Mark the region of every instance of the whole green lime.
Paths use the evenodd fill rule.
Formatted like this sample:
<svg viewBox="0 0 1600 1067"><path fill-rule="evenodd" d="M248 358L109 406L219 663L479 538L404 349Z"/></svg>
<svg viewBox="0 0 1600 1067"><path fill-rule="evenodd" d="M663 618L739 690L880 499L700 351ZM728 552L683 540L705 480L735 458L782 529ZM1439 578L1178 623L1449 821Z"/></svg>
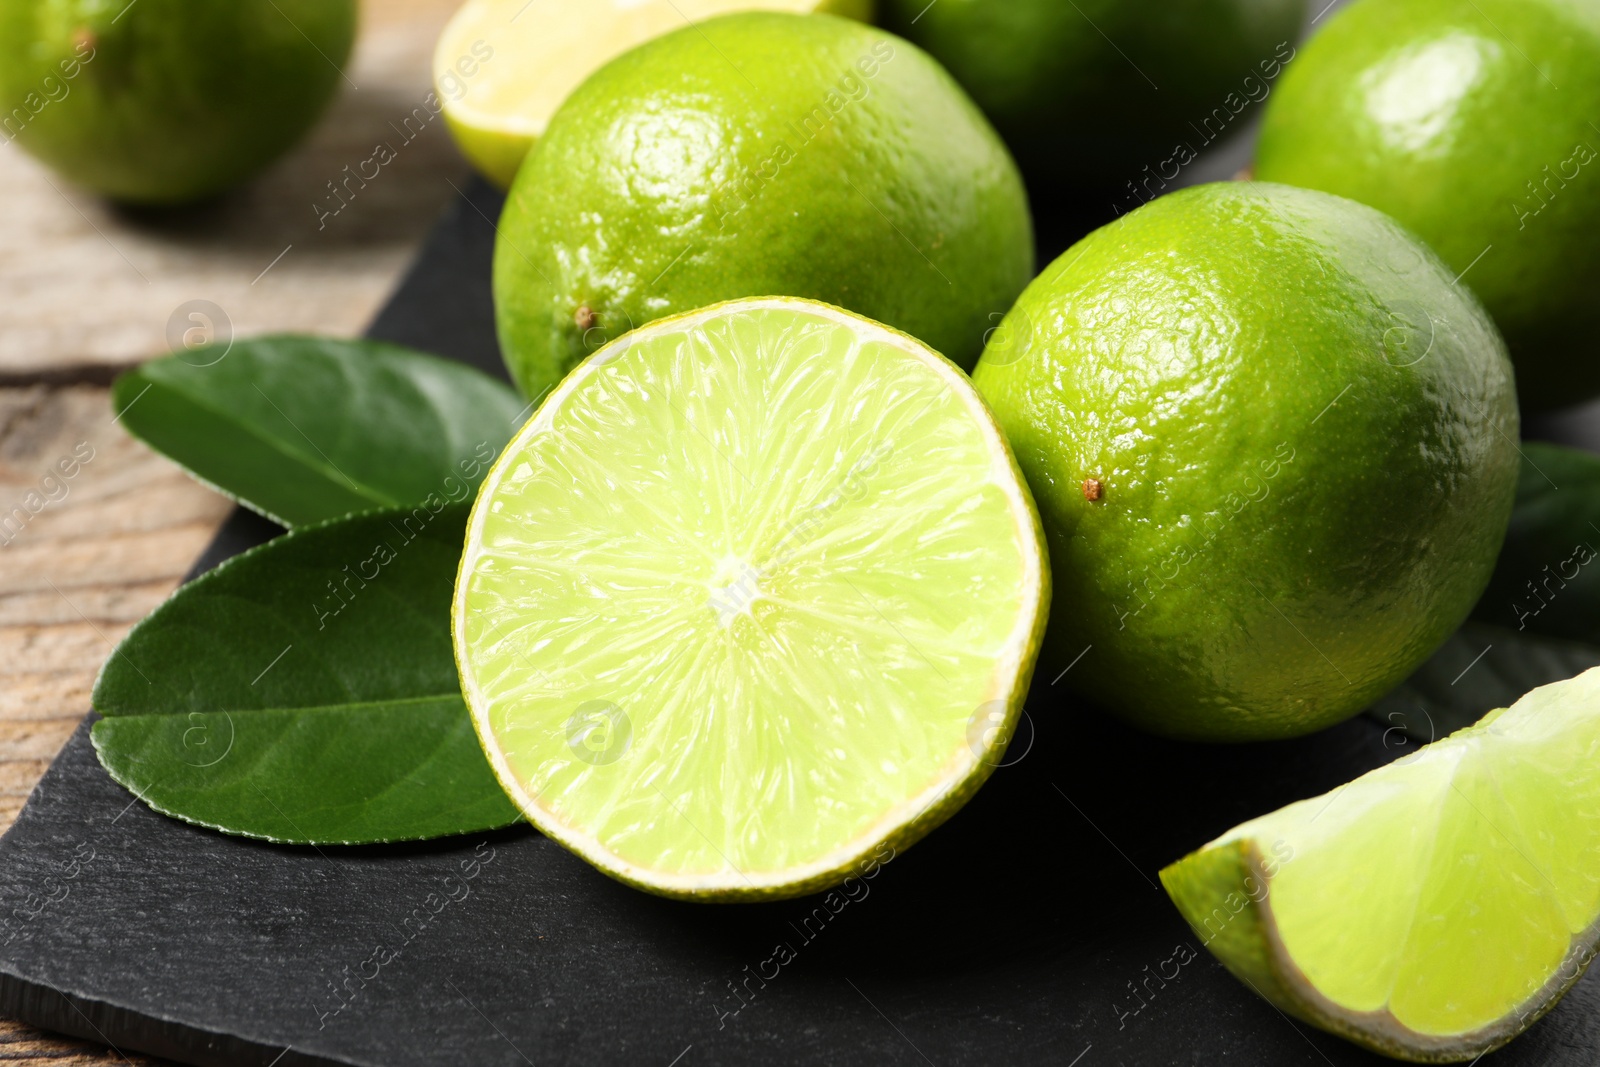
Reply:
<svg viewBox="0 0 1600 1067"><path fill-rule="evenodd" d="M607 340L663 316L745 296L786 295L824 300L904 330L970 369L992 329L1032 276L1032 232L1026 197L1013 160L980 112L942 68L914 46L873 27L834 16L745 13L714 19L656 39L614 60L584 82L558 111L517 175L501 220L493 271L500 347L515 379L535 399Z"/></svg>
<svg viewBox="0 0 1600 1067"><path fill-rule="evenodd" d="M1382 213L1329 194L1265 183L1221 183L1191 188L1157 200L1082 239L1030 286L989 343L973 378L1005 429L1041 510L1057 585L1047 647L1069 685L1148 730L1190 739L1245 740L1302 734L1350 717L1405 678L1465 617L1490 577L1508 522L1518 470L1518 415L1511 366L1490 318L1433 253Z"/></svg>
<svg viewBox="0 0 1600 1067"><path fill-rule="evenodd" d="M944 0L884 0L883 24L922 46L947 66L992 120L1019 159L1038 195L1058 187L1110 196L1122 212L1156 195L1201 149L1249 124L1294 52L1306 9L1305 0L1168 0L1155 4L1115 0Z"/></svg>
<svg viewBox="0 0 1600 1067"><path fill-rule="evenodd" d="M1267 109L1257 156L1257 177L1334 192L1380 208L1423 237L1481 298L1508 341L1524 408L1548 409L1600 394L1600 130L1600 3L1595 0L1361 0L1335 17L1306 48Z"/></svg>
<svg viewBox="0 0 1600 1067"><path fill-rule="evenodd" d="M180 203L217 193L261 170L301 137L334 95L355 34L356 0L0 0L0 127L10 139L72 181L116 200L146 204Z"/></svg>

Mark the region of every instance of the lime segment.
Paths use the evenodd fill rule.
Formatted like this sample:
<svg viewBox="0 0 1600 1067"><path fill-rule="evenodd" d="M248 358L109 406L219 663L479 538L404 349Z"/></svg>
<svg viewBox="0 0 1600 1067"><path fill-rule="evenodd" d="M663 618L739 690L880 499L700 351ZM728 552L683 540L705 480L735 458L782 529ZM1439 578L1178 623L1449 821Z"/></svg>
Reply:
<svg viewBox="0 0 1600 1067"><path fill-rule="evenodd" d="M1422 1062L1469 1061L1511 1039L1555 1003L1589 963L1600 933L1600 778L1594 756L1600 745L1600 668L1532 691L1511 707L1329 793L1244 823L1162 872L1162 880L1184 916L1222 962L1283 1009L1385 1054Z"/></svg>
<svg viewBox="0 0 1600 1067"><path fill-rule="evenodd" d="M589 75L616 56L640 44L685 25L730 12L755 9L807 14L821 11L865 19L871 16L872 0L466 0L438 39L433 60L434 85L444 114L464 154L484 175L503 188L508 188L522 160L566 97Z"/></svg>
<svg viewBox="0 0 1600 1067"><path fill-rule="evenodd" d="M569 377L507 448L486 481L471 521L456 591L457 659L482 742L504 787L537 826L613 876L665 895L722 899L793 895L837 882L884 844L907 845L961 805L992 769L1018 716L1045 618L1049 582L1035 510L1001 433L961 371L914 339L830 306L787 297L730 303L654 323L604 348Z"/></svg>

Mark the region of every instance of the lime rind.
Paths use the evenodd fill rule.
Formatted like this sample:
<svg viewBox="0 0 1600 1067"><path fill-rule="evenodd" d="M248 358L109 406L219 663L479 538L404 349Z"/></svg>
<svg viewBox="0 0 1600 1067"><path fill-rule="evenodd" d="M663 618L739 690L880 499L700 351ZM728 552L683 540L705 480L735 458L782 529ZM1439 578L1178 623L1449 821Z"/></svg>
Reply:
<svg viewBox="0 0 1600 1067"><path fill-rule="evenodd" d="M828 305L789 297L727 303L654 323L611 344L570 374L502 454L474 508L458 580L453 630L465 693L499 781L539 829L615 878L661 895L704 900L764 899L816 891L917 840L959 808L991 773L1019 717L1047 613L1049 578L1036 511L998 426L959 368L912 338ZM870 506L835 497L796 547L794 522L757 530L737 554L761 559L758 603L717 607L747 572L724 550L744 495L779 514L819 514L791 507L816 469L841 470L883 419L896 419L900 436ZM613 757L613 741L592 761L560 735L582 708L634 758ZM549 626L530 618L523 604L561 601L570 621L603 601L616 616L604 624ZM696 449L709 466L667 471L678 448ZM615 602L592 597L593 582L613 582ZM606 500L585 499L584 486L607 483ZM662 489L639 514L643 483ZM794 350L815 370L784 360ZM663 458L630 450L638 440ZM767 656L767 646L806 654ZM645 420L616 433L620 418ZM848 355L827 347L845 337ZM972 582L951 594L951 578Z"/></svg>
<svg viewBox="0 0 1600 1067"><path fill-rule="evenodd" d="M1242 824L1162 872L1162 881L1189 925L1231 972L1282 1010L1384 1055L1416 1062L1467 1062L1503 1045L1532 1025L1582 976L1600 944L1600 864L1592 859L1600 814L1600 777L1589 770L1600 736L1600 669L1539 689L1462 731L1331 792Z"/></svg>
<svg viewBox="0 0 1600 1067"><path fill-rule="evenodd" d="M1583 975L1600 946L1600 921L1585 930L1549 979L1501 1022L1446 1036L1420 1033L1405 1025L1389 1010L1354 1011L1334 1002L1319 991L1289 955L1269 904L1253 896L1251 887L1268 884L1267 862L1256 840L1242 839L1200 851L1161 872L1161 881L1195 933L1229 971L1255 993L1296 1018L1380 1054L1412 1063L1470 1063L1510 1042L1550 1011ZM1207 910L1197 903L1202 899L1217 900Z"/></svg>

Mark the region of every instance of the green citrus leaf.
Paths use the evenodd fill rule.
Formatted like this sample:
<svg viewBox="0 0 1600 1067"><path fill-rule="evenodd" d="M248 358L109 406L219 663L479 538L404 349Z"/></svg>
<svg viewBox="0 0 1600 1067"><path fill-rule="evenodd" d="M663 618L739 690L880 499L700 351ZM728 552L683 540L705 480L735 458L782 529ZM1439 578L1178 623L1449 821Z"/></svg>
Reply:
<svg viewBox="0 0 1600 1067"><path fill-rule="evenodd" d="M474 488L527 412L527 405L509 387L465 365L386 343L302 336L273 336L198 347L147 363L117 379L112 404L131 433L241 503L289 527L305 525L364 510L419 504L431 496L452 496L459 485Z"/></svg>
<svg viewBox="0 0 1600 1067"><path fill-rule="evenodd" d="M1555 445L1525 441L1514 513L1493 575L1470 620L1401 686L1378 702L1368 713L1392 729L1385 739L1401 745L1406 737L1426 743L1474 722L1493 709L1507 707L1532 688L1569 678L1600 663L1600 468L1600 457Z"/></svg>
<svg viewBox="0 0 1600 1067"><path fill-rule="evenodd" d="M450 601L467 518L464 503L368 513L292 532L234 558L189 584L134 628L108 662L96 686L92 704L103 717L91 732L99 757L112 776L158 811L228 832L296 844L347 844L421 839L506 825L518 819L482 754L460 691L449 635Z"/></svg>
<svg viewBox="0 0 1600 1067"><path fill-rule="evenodd" d="M1515 507L1505 542L1490 584L1472 614L1475 619L1511 629L1600 645L1600 513L1600 456L1554 445L1526 441L1522 446L1523 457Z"/></svg>

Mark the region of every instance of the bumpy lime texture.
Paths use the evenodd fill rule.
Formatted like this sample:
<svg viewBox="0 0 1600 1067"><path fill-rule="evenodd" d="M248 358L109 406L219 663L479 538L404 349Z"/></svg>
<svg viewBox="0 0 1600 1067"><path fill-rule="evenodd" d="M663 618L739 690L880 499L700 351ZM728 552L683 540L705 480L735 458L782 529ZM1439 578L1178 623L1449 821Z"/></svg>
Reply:
<svg viewBox="0 0 1600 1067"><path fill-rule="evenodd" d="M355 0L88 0L0 0L0 128L21 146L77 184L122 201L156 204L183 202L219 192L263 168L302 136L333 96L356 30Z"/></svg>
<svg viewBox="0 0 1600 1067"><path fill-rule="evenodd" d="M1045 620L1049 587L1039 522L1003 436L963 372L911 338L815 301L772 298L729 303L659 321L615 343L567 378L501 455L475 506L458 582L455 639L465 690L490 760L506 789L539 828L615 877L660 894L714 900L791 896L839 882L864 862L910 844L962 804L993 769L1019 715Z"/></svg>
<svg viewBox="0 0 1600 1067"><path fill-rule="evenodd" d="M717 19L660 38L618 58L586 81L562 107L518 175L500 224L494 279L500 341L513 377L535 398L606 341L664 315L744 296L797 295L835 303L910 333L966 368L1032 273L1031 223L1021 180L1004 146L975 106L941 68L917 48L874 28L836 17L746 13Z"/></svg>
<svg viewBox="0 0 1600 1067"><path fill-rule="evenodd" d="M1422 236L1480 297L1508 340L1523 405L1532 411L1572 403L1600 393L1600 175L1600 5L1596 0L1363 0L1336 16L1306 47L1269 105L1256 160L1258 177L1339 193L1379 208Z"/></svg>
<svg viewBox="0 0 1600 1067"><path fill-rule="evenodd" d="M1600 934L1600 777L1593 755L1600 742L1600 669L1542 688L1417 753L1338 788L1244 823L1160 873L1164 885L1198 936L1229 969L1285 1011L1390 1056L1421 1062L1473 1062L1535 1022L1582 975Z"/></svg>
<svg viewBox="0 0 1600 1067"><path fill-rule="evenodd" d="M1196 151L1234 132L1248 122L1293 53L1306 7L1305 0L1168 0L1154 5L1122 0L938 0L884 0L884 25L923 46L949 68L1005 136L1040 195L1065 181L1075 188L1117 194L1146 178L1145 165L1156 174L1183 144Z"/></svg>
<svg viewBox="0 0 1600 1067"><path fill-rule="evenodd" d="M1507 526L1517 475L1518 417L1509 361L1489 318L1432 253L1378 211L1326 194L1259 182L1200 186L1158 200L1087 236L1029 287L991 342L973 377L1007 432L1044 516L1058 586L1048 649L1063 667L1083 653L1063 681L1152 731L1188 738L1238 740L1302 734L1352 715L1406 677L1460 622L1486 585Z"/></svg>

